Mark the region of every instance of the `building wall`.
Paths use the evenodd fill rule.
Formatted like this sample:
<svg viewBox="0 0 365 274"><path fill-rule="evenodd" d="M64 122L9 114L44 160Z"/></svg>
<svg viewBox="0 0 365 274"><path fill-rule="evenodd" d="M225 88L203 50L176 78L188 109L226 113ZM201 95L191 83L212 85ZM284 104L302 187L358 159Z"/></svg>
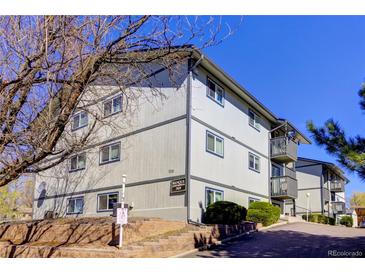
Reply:
<svg viewBox="0 0 365 274"><path fill-rule="evenodd" d="M124 111L103 119L101 123L106 123L106 126L101 125L91 138L91 145L85 150L87 157L85 170L74 172L68 172L69 160L36 176L34 211L34 219L43 218L45 211L54 210L61 216L65 215L67 198L84 196L84 216L98 216L109 215L111 212L97 212L97 197L98 193L121 191L122 175L127 174L126 197L126 202L135 204L131 215L155 216L166 217L172 219L186 219L186 200L184 195L170 195L170 180L185 177L186 132L186 77L175 86L170 85L166 76L163 72L158 79L164 79L164 83L157 86L159 94L155 96L151 95L155 91L142 86L146 94L135 100L128 99L128 91L123 94L123 107ZM99 159L100 147L106 144L120 141L121 147L120 161L99 165ZM92 94L100 96L106 94L111 98L116 95L114 87L99 87L91 87ZM90 114L102 113L102 100L91 106ZM40 196L40 185L43 181L46 186L46 199L37 200ZM86 129L82 129L70 133L76 136L82 135ZM128 111L131 104L135 104L135 110ZM87 94L84 98L85 101L90 100L91 95ZM89 114L89 126L94 118Z"/></svg>
<svg viewBox="0 0 365 274"><path fill-rule="evenodd" d="M306 212L307 208L307 193L311 194L309 199L310 203L309 209L311 212L320 213L322 212L322 196L324 192L322 194L321 188L322 165L316 165L305 167L299 167L311 163L307 163L302 161L298 161L296 165L296 172L298 184L298 197L296 200L297 214L301 215Z"/></svg>
<svg viewBox="0 0 365 274"><path fill-rule="evenodd" d="M224 200L229 200L248 207L248 196L267 200L269 184L269 168L268 133L270 126L268 121L261 117L261 126L259 131L249 125L248 111L249 107L244 101L210 75L209 76L225 89L224 107L207 97L207 72L200 67L192 80L192 90L191 153L191 176L196 179L191 180L190 202L191 212L190 218L198 222L201 218L201 212L205 210L205 187L217 188L224 191ZM206 151L206 136L207 130L224 139L224 156L220 157ZM260 173L249 169L249 151L260 157Z"/></svg>
<svg viewBox="0 0 365 274"><path fill-rule="evenodd" d="M223 200L230 201L237 203L248 208L250 198L260 201L268 201L268 197L249 192L244 189L240 189L224 185L217 182L204 180L200 178L193 177L191 181L191 190L190 201L191 205L190 212L190 219L196 222L201 222L203 214L206 209L206 188L222 191L223 193Z"/></svg>

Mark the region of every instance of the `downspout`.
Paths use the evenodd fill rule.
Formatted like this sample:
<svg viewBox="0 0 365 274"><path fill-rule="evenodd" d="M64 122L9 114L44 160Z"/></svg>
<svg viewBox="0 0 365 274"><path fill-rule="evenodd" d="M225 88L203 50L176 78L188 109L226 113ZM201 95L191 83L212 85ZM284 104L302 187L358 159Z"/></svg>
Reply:
<svg viewBox="0 0 365 274"><path fill-rule="evenodd" d="M324 171L322 166L322 170L320 180L320 185L321 201L321 212L323 216L324 214L324 196L323 198L324 192Z"/></svg>
<svg viewBox="0 0 365 274"><path fill-rule="evenodd" d="M328 217L330 217L330 210L332 210L332 215L334 215L333 212L332 201L331 186L331 181L329 181L329 175L330 175L328 170L326 167L327 179L327 184L329 195L328 211Z"/></svg>
<svg viewBox="0 0 365 274"><path fill-rule="evenodd" d="M205 58L202 54L198 61L192 66L192 60L191 56L188 60L188 66L187 89L186 113L186 157L185 162L186 160L185 166L186 188L186 193L187 215L187 220L188 224L191 220L190 217L191 213L190 206L190 198L191 190L190 192L191 174L191 134L192 100L192 81L193 71L201 62Z"/></svg>
<svg viewBox="0 0 365 274"><path fill-rule="evenodd" d="M270 204L271 202L271 173L272 169L271 156L271 136L272 130L268 132L268 195L269 199L268 200Z"/></svg>

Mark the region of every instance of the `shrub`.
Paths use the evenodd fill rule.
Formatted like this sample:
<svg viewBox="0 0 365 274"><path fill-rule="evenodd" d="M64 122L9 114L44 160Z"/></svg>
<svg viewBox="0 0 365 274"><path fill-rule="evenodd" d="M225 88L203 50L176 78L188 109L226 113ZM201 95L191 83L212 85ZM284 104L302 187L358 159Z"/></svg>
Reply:
<svg viewBox="0 0 365 274"><path fill-rule="evenodd" d="M353 220L351 216L342 216L340 220L340 224L343 225L345 225L347 227L352 227L353 225Z"/></svg>
<svg viewBox="0 0 365 274"><path fill-rule="evenodd" d="M279 220L280 214L280 208L277 207L267 202L263 202L257 201L259 202L255 202L251 203L247 213L247 220L250 221L257 223L261 223L264 225L262 226L267 226L277 222Z"/></svg>
<svg viewBox="0 0 365 274"><path fill-rule="evenodd" d="M309 214L308 217L308 221L311 222L325 224L335 225L335 218L330 217L320 214ZM305 220L307 220L306 214L302 215L302 217Z"/></svg>
<svg viewBox="0 0 365 274"><path fill-rule="evenodd" d="M329 222L328 217L323 215L317 214L318 221L316 222L323 224L328 224Z"/></svg>
<svg viewBox="0 0 365 274"><path fill-rule="evenodd" d="M247 212L246 208L235 203L227 201L218 201L208 206L206 210L204 218L204 222L208 224L238 224L246 219Z"/></svg>
<svg viewBox="0 0 365 274"><path fill-rule="evenodd" d="M331 217L328 217L328 221L329 219L328 224L333 225L337 224L336 223L336 219Z"/></svg>

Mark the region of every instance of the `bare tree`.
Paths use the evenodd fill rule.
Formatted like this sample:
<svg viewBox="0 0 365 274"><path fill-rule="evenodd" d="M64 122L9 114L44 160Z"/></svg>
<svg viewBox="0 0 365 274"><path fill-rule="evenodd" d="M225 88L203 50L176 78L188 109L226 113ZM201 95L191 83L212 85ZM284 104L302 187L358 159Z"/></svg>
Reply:
<svg viewBox="0 0 365 274"><path fill-rule="evenodd" d="M151 70L146 64L153 64L168 70L173 74L173 69L187 56L182 53L188 45L193 44L199 49L215 45L231 34L231 29L223 23L220 17L151 16L150 16L9 16L0 18L0 187L16 179L26 171L38 172L59 164L72 154L86 146L95 127L97 116L87 133L75 138L67 138L66 126L87 88L100 79L111 83L121 89L126 89L133 84L147 80ZM54 161L43 162L45 158L56 156ZM63 139L63 146L56 145ZM227 29L222 31L224 25Z"/></svg>

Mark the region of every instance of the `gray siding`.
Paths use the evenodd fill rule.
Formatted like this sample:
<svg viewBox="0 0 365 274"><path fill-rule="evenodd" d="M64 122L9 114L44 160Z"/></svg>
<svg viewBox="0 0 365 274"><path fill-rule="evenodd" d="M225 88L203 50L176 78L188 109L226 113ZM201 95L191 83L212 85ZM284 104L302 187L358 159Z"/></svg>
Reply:
<svg viewBox="0 0 365 274"><path fill-rule="evenodd" d="M205 210L205 187L211 187L224 191L224 200L233 201L248 208L248 197L257 198L267 200L269 195L268 190L269 167L268 134L270 126L269 122L261 116L260 131L249 125L249 105L200 67L192 82L192 120L191 131L192 137L191 176L200 178L206 182L192 179L190 200L191 212L191 219L198 222L201 218L201 212ZM220 157L206 151L206 135L208 131L224 139L224 156ZM207 97L207 75L225 90L223 107ZM260 173L249 169L249 152L260 157ZM206 183L210 181L216 182L219 186Z"/></svg>
<svg viewBox="0 0 365 274"><path fill-rule="evenodd" d="M97 212L97 194L103 192L120 192L123 174L127 174L126 200L135 205L131 215L158 216L173 219L186 219L185 195L170 195L170 179L165 179L185 176L186 128L186 71L184 77L180 82L178 87L165 84L157 87L162 96L151 96L155 90L141 89L145 93L135 100L127 101L128 91L123 94L123 107L125 111L103 119L91 139L91 143L85 151L87 156L86 169L75 172L68 172L69 160L36 176L35 200L40 198L39 186L42 182L46 182L46 196L51 197L42 201L35 201L34 218L42 218L47 210L53 210L61 216L65 215L67 198L71 197L84 196L84 209L83 216L101 216L111 214ZM99 165L99 152L102 145L115 142L121 143L121 161ZM90 93L83 98L86 101L93 97L98 98L103 95L111 95L107 98L115 96L114 87L90 87ZM102 100L89 107L91 114L102 113ZM81 136L86 129L81 129L70 134ZM163 79L167 83L166 75L162 74L159 79ZM89 114L89 125L93 120L93 116Z"/></svg>

